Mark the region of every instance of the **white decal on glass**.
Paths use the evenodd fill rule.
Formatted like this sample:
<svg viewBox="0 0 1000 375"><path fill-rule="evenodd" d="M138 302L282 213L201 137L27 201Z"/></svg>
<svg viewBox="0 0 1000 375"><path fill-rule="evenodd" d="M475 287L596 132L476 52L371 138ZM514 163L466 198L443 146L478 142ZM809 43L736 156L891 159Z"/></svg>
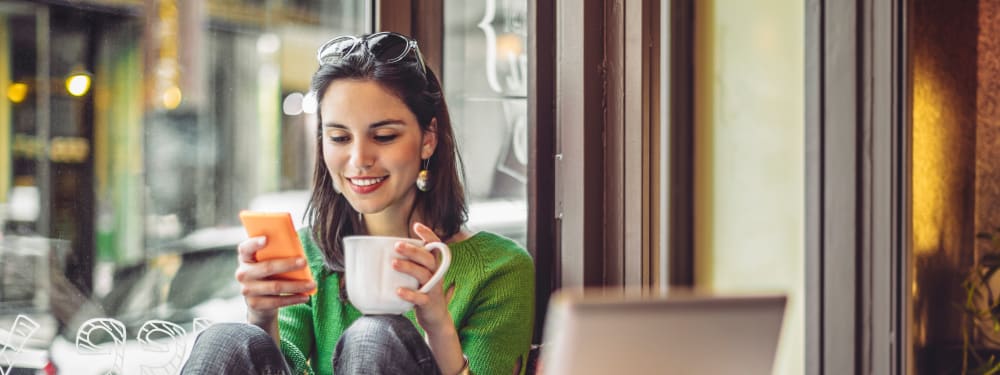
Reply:
<svg viewBox="0 0 1000 375"><path fill-rule="evenodd" d="M177 324L160 320L151 320L144 323L140 328L136 338L140 343L143 350L149 352L170 353L169 358L165 363L157 365L142 364L139 371L144 375L170 375L178 373L185 353L185 342L177 338L187 334L185 330Z"/></svg>
<svg viewBox="0 0 1000 375"><path fill-rule="evenodd" d="M76 340L77 352L86 355L111 355L113 358L113 367L105 374L121 374L124 361L124 348L126 337L126 329L124 324L118 320L107 318L95 318L85 322L77 332ZM98 331L103 331L112 338L113 344L109 351L93 341L97 338L92 334Z"/></svg>
<svg viewBox="0 0 1000 375"><path fill-rule="evenodd" d="M11 352L17 353L22 351L24 345L37 330L40 325L26 316L19 314L13 323L7 338L0 349L0 359L1 357L4 365L0 365L0 375L5 375L9 374L13 364L7 354L9 348Z"/></svg>

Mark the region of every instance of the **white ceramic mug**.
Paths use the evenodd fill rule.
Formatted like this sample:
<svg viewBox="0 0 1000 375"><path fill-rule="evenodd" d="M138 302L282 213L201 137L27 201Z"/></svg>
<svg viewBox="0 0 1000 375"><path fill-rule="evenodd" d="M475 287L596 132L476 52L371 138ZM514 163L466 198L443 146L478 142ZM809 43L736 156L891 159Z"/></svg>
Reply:
<svg viewBox="0 0 1000 375"><path fill-rule="evenodd" d="M418 279L392 268L392 259L407 259L394 251L396 242L407 242L426 250L437 249L441 252L441 261L437 270L431 278L419 291L425 294L439 283L450 266L451 256L448 246L440 242L436 242L423 245L421 241L407 238L379 236L350 236L343 238L347 294L350 301L358 310L367 315L380 314L401 314L411 309L413 305L397 296L396 290L401 287L416 289L419 285Z"/></svg>

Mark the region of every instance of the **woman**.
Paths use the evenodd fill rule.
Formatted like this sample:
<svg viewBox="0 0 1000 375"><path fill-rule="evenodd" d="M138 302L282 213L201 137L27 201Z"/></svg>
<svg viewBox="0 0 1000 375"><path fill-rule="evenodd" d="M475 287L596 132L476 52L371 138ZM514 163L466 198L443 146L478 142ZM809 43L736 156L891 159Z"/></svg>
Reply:
<svg viewBox="0 0 1000 375"><path fill-rule="evenodd" d="M317 160L309 211L312 227L299 232L308 259L288 259L256 262L253 254L267 242L264 238L250 238L239 245L240 266L236 273L247 302L249 324L215 324L198 337L183 373L349 373L507 374L520 372L528 353L533 325L534 277L531 257L513 241L487 232L471 233L463 227L467 213L450 119L438 79L424 63L415 41L396 33L379 33L361 37L337 37L322 46L318 54L320 65L311 84L318 100ZM402 287L396 294L416 307L404 315L362 316L345 297L342 238L352 233L417 238L425 242L445 241L451 249L452 262L443 282L426 294ZM393 267L425 284L439 264L433 253L401 242L395 250L409 260L395 260ZM269 276L309 266L317 283L269 280ZM301 295L316 288L318 292L310 297Z"/></svg>

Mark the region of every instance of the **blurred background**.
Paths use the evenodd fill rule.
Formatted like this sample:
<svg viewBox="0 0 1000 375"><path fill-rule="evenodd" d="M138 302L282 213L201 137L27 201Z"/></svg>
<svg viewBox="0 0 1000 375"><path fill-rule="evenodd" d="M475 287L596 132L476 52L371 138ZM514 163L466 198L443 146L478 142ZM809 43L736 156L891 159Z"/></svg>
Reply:
<svg viewBox="0 0 1000 375"><path fill-rule="evenodd" d="M23 350L0 352L0 365L50 373L60 370L129 373L177 367L186 350L157 344L154 336L188 337L213 321L244 319L244 307L232 276L236 265L233 248L245 235L237 219L238 210L250 208L291 211L299 221L305 208L314 160L315 100L308 92L317 47L334 36L374 32L377 11L389 16L396 11L370 0L94 0L86 1L0 1L0 150L0 221L3 225L0 279L0 337L26 337ZM431 42L445 52L435 66L441 73L465 165L472 230L491 230L526 243L527 90L527 0L443 1L443 41ZM151 335L148 343L136 338L145 333Z"/></svg>

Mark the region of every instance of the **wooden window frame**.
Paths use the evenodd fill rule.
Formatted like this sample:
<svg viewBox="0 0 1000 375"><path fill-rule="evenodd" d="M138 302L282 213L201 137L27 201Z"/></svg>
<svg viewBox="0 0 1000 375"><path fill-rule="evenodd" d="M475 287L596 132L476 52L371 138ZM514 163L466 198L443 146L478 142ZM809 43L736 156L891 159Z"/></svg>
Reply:
<svg viewBox="0 0 1000 375"><path fill-rule="evenodd" d="M555 207L559 277L557 286L563 288L602 287L624 287L649 290L654 280L653 249L659 248L656 234L658 198L652 192L659 191L659 145L649 140L659 133L659 3L654 1L627 2L623 0L585 0L581 3L557 3L555 7L555 59L562 62L555 68Z"/></svg>
<svg viewBox="0 0 1000 375"><path fill-rule="evenodd" d="M660 220L659 199L661 162L659 146L660 120L660 2L653 0L630 2L623 0L585 0L581 3L529 0L529 75L528 106L529 116L528 249L534 257L536 269L536 343L540 340L549 297L555 289L600 286L631 287L649 291L658 278L656 257L661 237L656 235ZM440 71L443 39L443 0L377 0L375 9L376 31L395 31L417 37L429 65Z"/></svg>
<svg viewBox="0 0 1000 375"><path fill-rule="evenodd" d="M669 50L669 56L665 62L668 78L666 98L667 106L665 110L668 121L664 128L668 133L664 152L666 156L665 166L666 182L666 207L663 220L667 221L665 237L665 262L661 262L660 274L666 279L659 284L671 287L689 288L694 286L694 204L695 200L694 193L694 47L695 7L694 0L670 0L665 28L669 30L665 48Z"/></svg>
<svg viewBox="0 0 1000 375"><path fill-rule="evenodd" d="M556 67L555 34L555 5L550 1L528 0L529 18L528 53L528 77L529 159L527 195L528 201L528 229L527 248L534 258L536 273L536 314L534 334L534 342L540 342L546 316L549 296L559 285L560 266L554 261L559 257L558 235L556 231L555 200L555 85L553 79L536 79L536 77L554 77ZM443 0L377 0L375 7L375 29L379 31L393 31L412 36L420 41L421 50L429 66L442 75L444 28Z"/></svg>
<svg viewBox="0 0 1000 375"><path fill-rule="evenodd" d="M907 289L907 260L909 211L910 139L905 33L906 0L840 2L821 0L807 0L806 12L806 369L808 374L907 374L905 344Z"/></svg>
<svg viewBox="0 0 1000 375"><path fill-rule="evenodd" d="M443 0L376 0L374 5L375 31L392 31L412 37L419 41L420 50L428 66L439 75L439 79L444 80L442 67L443 55Z"/></svg>
<svg viewBox="0 0 1000 375"><path fill-rule="evenodd" d="M555 27L555 6L553 2L544 0L529 0L528 39L529 56L528 77L529 158L528 179L528 248L535 260L536 276L536 314L534 334L534 342L541 343L550 294L558 288L561 276L557 261L560 257L555 199L555 147L556 143L555 110L556 106L555 79L537 79L537 77L554 77L556 68Z"/></svg>
<svg viewBox="0 0 1000 375"><path fill-rule="evenodd" d="M837 2L824 0L806 0L806 369L809 374L872 373L906 373L905 326L908 230L909 127L905 54L906 0ZM622 0L585 0L575 3L530 0L529 116L532 123L529 195L529 249L537 258L540 318L550 291L562 287L648 285L649 257L655 241L648 239L652 221L635 211L635 198L616 199L638 191L640 205L654 201L646 194L656 186L642 179L636 188L634 157L623 150L655 122L643 103L644 120L623 119L636 103L617 101L618 95L636 95L630 57L635 55L632 22L635 16ZM669 196L669 284L690 285L693 277L690 217L693 213L685 204L694 195L687 182L693 160L684 140L691 130L690 59L691 41L690 0L670 1L670 31L668 137L670 150L643 147L643 158L667 152ZM378 12L379 29L416 34L440 44L439 32L411 25L426 21L422 12L411 13L407 16ZM639 238L616 223L642 223ZM394 9L415 9L412 1L392 2ZM639 170L647 172L653 162L642 162ZM440 0L432 0L429 9L440 9ZM441 25L440 15L425 22ZM427 58L440 60L440 50Z"/></svg>

